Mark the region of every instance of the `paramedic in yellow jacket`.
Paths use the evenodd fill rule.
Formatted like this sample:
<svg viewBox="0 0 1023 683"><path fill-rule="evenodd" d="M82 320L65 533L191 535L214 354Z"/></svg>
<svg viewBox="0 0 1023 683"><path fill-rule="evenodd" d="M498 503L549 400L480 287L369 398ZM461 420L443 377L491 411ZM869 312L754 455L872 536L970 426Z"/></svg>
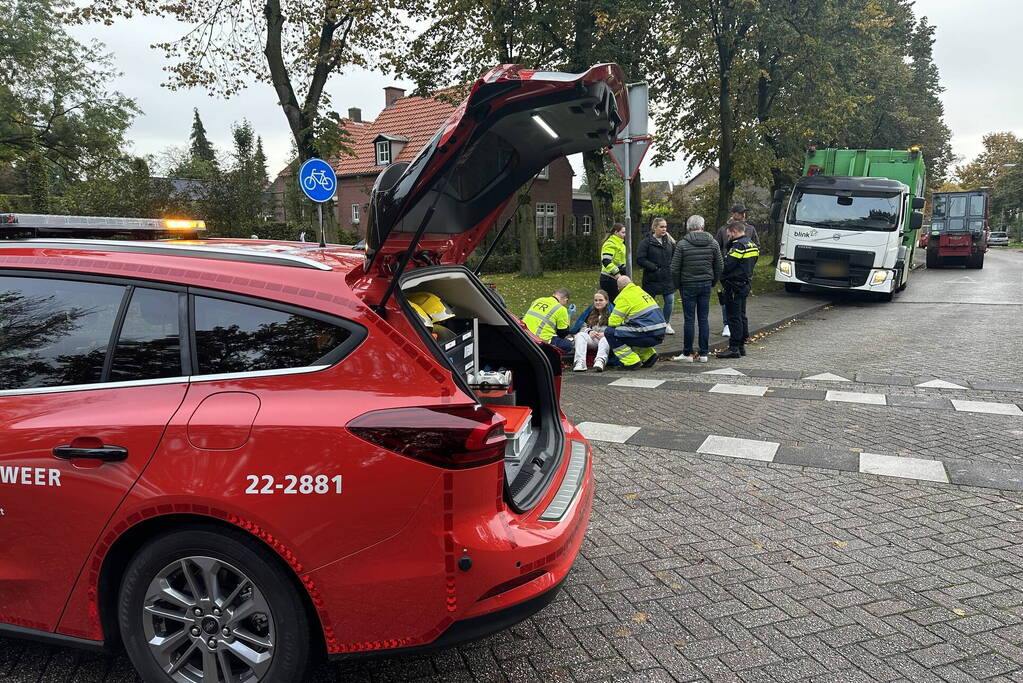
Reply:
<svg viewBox="0 0 1023 683"><path fill-rule="evenodd" d="M619 290L605 333L611 351L627 370L637 370L641 367L651 367L657 360L657 354L652 347L658 345L663 341L666 329L666 323L661 309L653 297L631 281L629 277L621 275L616 279Z"/></svg>
<svg viewBox="0 0 1023 683"><path fill-rule="evenodd" d="M574 344L566 338L569 331L570 322L569 311L567 307L570 294L566 288L558 288L551 296L535 299L523 317L523 321L529 330L538 336L542 340L552 344L564 353L570 353L574 351Z"/></svg>
<svg viewBox="0 0 1023 683"><path fill-rule="evenodd" d="M626 227L620 223L616 223L613 227L611 233L602 245L601 252L601 261L600 284L599 288L609 293L609 299L613 304L619 290L614 279L619 275L628 275L626 264L626 248L625 243Z"/></svg>

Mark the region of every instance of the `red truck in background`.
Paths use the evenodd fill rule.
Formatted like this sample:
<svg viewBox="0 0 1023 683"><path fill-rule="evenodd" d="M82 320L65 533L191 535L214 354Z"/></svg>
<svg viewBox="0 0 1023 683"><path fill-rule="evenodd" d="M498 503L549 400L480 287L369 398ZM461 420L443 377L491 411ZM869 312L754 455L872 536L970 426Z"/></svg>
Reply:
<svg viewBox="0 0 1023 683"><path fill-rule="evenodd" d="M985 191L935 192L932 197L932 219L930 227L926 233L926 264L928 268L938 268L953 265L964 265L968 268L978 269L983 268L985 254L988 247L989 228L988 224L989 198Z"/></svg>

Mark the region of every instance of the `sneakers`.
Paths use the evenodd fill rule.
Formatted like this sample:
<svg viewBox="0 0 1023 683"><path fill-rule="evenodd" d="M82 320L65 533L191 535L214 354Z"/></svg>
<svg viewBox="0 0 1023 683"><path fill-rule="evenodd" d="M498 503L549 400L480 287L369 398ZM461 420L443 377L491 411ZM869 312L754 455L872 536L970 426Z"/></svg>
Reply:
<svg viewBox="0 0 1023 683"><path fill-rule="evenodd" d="M657 362L658 358L658 354L655 352L641 364L643 368L649 368L653 366Z"/></svg>
<svg viewBox="0 0 1023 683"><path fill-rule="evenodd" d="M593 371L599 373L604 371L606 362L604 359L599 358L594 361Z"/></svg>
<svg viewBox="0 0 1023 683"><path fill-rule="evenodd" d="M694 358L692 354L687 354L683 352L678 355L673 357L672 360L675 361L690 362L694 362Z"/></svg>
<svg viewBox="0 0 1023 683"><path fill-rule="evenodd" d="M716 357L720 359L734 359L742 357L739 349L730 348L725 351L720 352L716 354Z"/></svg>
<svg viewBox="0 0 1023 683"><path fill-rule="evenodd" d="M725 337L729 337L730 335L730 330L728 325L724 325L721 335L721 336Z"/></svg>
<svg viewBox="0 0 1023 683"><path fill-rule="evenodd" d="M582 362L578 362L574 365L573 372L586 372L587 368L584 361Z"/></svg>
<svg viewBox="0 0 1023 683"><path fill-rule="evenodd" d="M701 363L707 363L709 359L708 355L700 355L697 360Z"/></svg>
<svg viewBox="0 0 1023 683"><path fill-rule="evenodd" d="M675 333L674 329L672 328L670 324L667 324L665 329L665 333L669 335L674 335Z"/></svg>

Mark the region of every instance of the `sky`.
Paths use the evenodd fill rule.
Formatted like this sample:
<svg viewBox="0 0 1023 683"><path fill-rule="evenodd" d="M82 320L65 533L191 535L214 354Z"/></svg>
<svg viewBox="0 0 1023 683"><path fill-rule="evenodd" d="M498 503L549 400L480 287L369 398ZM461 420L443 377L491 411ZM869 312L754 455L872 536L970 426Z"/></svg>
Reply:
<svg viewBox="0 0 1023 683"><path fill-rule="evenodd" d="M1009 130L1023 136L1023 52L1019 32L1023 25L1023 3L1018 0L916 0L916 13L937 27L933 56L941 74L946 123L952 128L954 154L968 161L982 151L982 136L988 132ZM210 139L223 151L230 149L230 125L246 117L263 138L272 176L282 167L291 147L291 136L270 84L256 83L230 99L215 98L200 90L172 91L160 85L165 79L163 54L149 45L175 39L183 33L183 26L171 20L145 17L118 22L109 27L95 25L73 29L79 39L96 39L104 43L121 75L114 84L121 92L136 99L143 112L128 131L136 154L157 156L168 147L187 145L194 106L198 108ZM364 119L373 119L384 106L384 86L411 88L411 84L380 73L358 69L333 77L328 88L336 110L344 114L349 107L360 107ZM683 157L655 168L649 161L652 151L641 167L643 180L683 181L700 170L689 171ZM582 164L573 159L578 175Z"/></svg>

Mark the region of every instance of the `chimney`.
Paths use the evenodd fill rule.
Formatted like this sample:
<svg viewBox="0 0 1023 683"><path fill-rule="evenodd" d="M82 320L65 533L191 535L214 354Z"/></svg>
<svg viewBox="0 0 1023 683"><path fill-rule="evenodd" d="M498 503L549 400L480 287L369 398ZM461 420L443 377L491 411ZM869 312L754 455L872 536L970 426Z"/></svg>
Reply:
<svg viewBox="0 0 1023 683"><path fill-rule="evenodd" d="M385 94L385 108L389 108L391 106L399 99L403 98L405 95L405 89L392 86L384 88Z"/></svg>
<svg viewBox="0 0 1023 683"><path fill-rule="evenodd" d="M353 122L358 123L362 123L361 114L361 109L353 107L348 109L348 119Z"/></svg>

